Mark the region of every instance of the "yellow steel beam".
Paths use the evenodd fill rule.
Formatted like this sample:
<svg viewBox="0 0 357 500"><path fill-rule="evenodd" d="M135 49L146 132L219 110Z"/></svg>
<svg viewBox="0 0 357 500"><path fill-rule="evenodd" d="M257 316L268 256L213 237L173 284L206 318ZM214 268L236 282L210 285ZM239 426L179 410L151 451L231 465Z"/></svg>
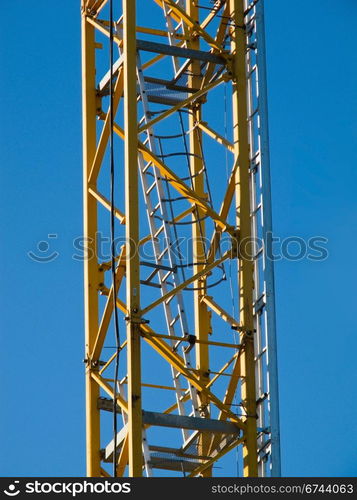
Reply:
<svg viewBox="0 0 357 500"><path fill-rule="evenodd" d="M91 375L92 380L95 382L97 387L101 387L113 400L114 398L114 391L112 387L107 383L107 381L96 372L92 372ZM124 413L128 414L129 412L129 407L127 401L125 401L118 393L116 396L116 400L118 404L121 408ZM97 399L96 401L96 407L97 405Z"/></svg>
<svg viewBox="0 0 357 500"><path fill-rule="evenodd" d="M128 461L129 449L129 443L128 434L126 434L123 444L120 451L117 468L117 475L118 477L122 477L124 475L126 466L127 466Z"/></svg>
<svg viewBox="0 0 357 500"><path fill-rule="evenodd" d="M89 187L88 191L100 204L108 210L110 211L111 209L111 204L110 202L105 196L98 192L98 190L91 187ZM125 216L120 210L115 207L114 210L115 217L118 219L121 224L125 224Z"/></svg>
<svg viewBox="0 0 357 500"><path fill-rule="evenodd" d="M216 303L211 296L204 295L200 300L206 304L213 311L225 321L231 325L231 326L238 327L240 326L239 321L234 318L225 311L225 309Z"/></svg>
<svg viewBox="0 0 357 500"><path fill-rule="evenodd" d="M209 382L209 350L208 337L211 331L210 316L206 305L200 300L206 292L207 275L203 275L193 282L194 318L195 334L197 338L196 349L196 367L200 382L205 387ZM201 199L207 197L205 190L205 173L203 161L202 138L202 131L196 126L201 120L202 107L200 101L194 100L189 104L190 111L188 119L190 154L190 173L193 177L193 189ZM203 271L205 266L206 254L205 242L206 238L206 226L204 218L204 211L197 204L192 214L192 252L194 265L192 271L194 276ZM194 22L194 26L188 28L189 39L188 43L189 49L200 50L200 39L195 34L195 28L199 23L199 11L196 2L192 0L186 0L186 12ZM196 60L191 62L189 69L190 74L187 85L191 88L200 88L202 82L200 62ZM198 396L201 416L210 418L210 401L205 393L199 392ZM210 438L207 433L203 433L199 436L198 445L198 453L203 456L207 455L209 450ZM206 468L203 475L208 477L212 475L212 468Z"/></svg>
<svg viewBox="0 0 357 500"><path fill-rule="evenodd" d="M229 365L234 361L234 365L232 370L232 374L230 379L223 399L223 403L226 407L230 408L233 402L234 398L237 388L239 380L243 379L241 371L241 356L243 351L242 350L237 353L238 355L234 357L234 359L230 360ZM210 451L210 453L218 446L221 436L217 435L213 436ZM227 418L225 412L220 412L218 419L222 420L226 420Z"/></svg>
<svg viewBox="0 0 357 500"><path fill-rule="evenodd" d="M235 192L236 184L236 174L238 167L238 161L235 161L229 180L228 184L222 204L219 212L219 216L225 219L229 219L228 218L229 211L231 207ZM207 261L210 262L215 258L216 253L218 249L222 234L220 227L216 227L213 235L211 240L210 247L208 253ZM237 244L239 243L237 240Z"/></svg>
<svg viewBox="0 0 357 500"><path fill-rule="evenodd" d="M93 15L94 15L98 8L100 8L104 6L107 1L108 0L83 0L82 3L82 7L84 11L85 9Z"/></svg>
<svg viewBox="0 0 357 500"><path fill-rule="evenodd" d="M224 347L238 349L240 348L240 344L237 344L221 342L212 341L205 339L198 339L196 336L194 342L195 344L212 345L210 346ZM189 339L187 337L183 337L171 335L162 334L154 333L151 332L150 335L155 337L160 338L179 341L189 342ZM143 337L149 334L146 332L142 332Z"/></svg>
<svg viewBox="0 0 357 500"><path fill-rule="evenodd" d="M235 27L232 34L232 50L234 63L233 88L233 123L235 151L235 157L238 161L239 167L236 172L236 205L237 223L240 228L240 237L242 242L252 241L250 186L250 164L248 130L247 98L248 94L246 71L246 32L240 27L244 26L244 0L229 0L232 20ZM242 402L246 410L247 427L243 449L243 471L245 476L254 477L258 475L256 404L254 347L253 295L254 277L254 263L249 249L245 243L240 250L239 261L239 281L240 321L245 331L241 336L247 336L251 339L246 342L241 358L241 372L243 376L241 390Z"/></svg>
<svg viewBox="0 0 357 500"><path fill-rule="evenodd" d="M224 12L217 31L216 35L215 40L218 46L222 47L222 46L227 29L227 15L229 12L229 2L227 2L225 7ZM206 72L204 77L202 81L202 87L207 85L214 74L214 70L217 64L210 62L207 66Z"/></svg>
<svg viewBox="0 0 357 500"><path fill-rule="evenodd" d="M89 178L89 182L94 188L104 156L106 148L108 143L110 131L110 111L106 115L100 138L98 144L90 171ZM121 98L123 94L123 73L122 68L120 68L117 80L114 87L113 104L113 113L115 117L115 115Z"/></svg>
<svg viewBox="0 0 357 500"><path fill-rule="evenodd" d="M100 32L104 35L105 35L109 38L110 34L110 30L108 29L109 23L110 22L105 22L103 21L90 16L87 17L87 22L97 29ZM113 35L113 39L115 43L117 43L121 48L123 45L123 41L118 35L114 33Z"/></svg>
<svg viewBox="0 0 357 500"><path fill-rule="evenodd" d="M137 32L142 33L158 36L164 37L168 37L168 31L139 26L136 27ZM172 36L177 39L181 40L183 39L183 35L178 33L176 33Z"/></svg>
<svg viewBox="0 0 357 500"><path fill-rule="evenodd" d="M233 144L220 134L214 130L209 126L207 122L200 121L196 123L198 127L209 136L215 140L220 144L226 147L230 152L234 152L234 148Z"/></svg>
<svg viewBox="0 0 357 500"><path fill-rule="evenodd" d="M231 359L223 365L223 366L215 375L210 381L208 385L207 383L207 388L211 387L219 377L223 375L224 373L229 367L240 353L241 352L236 352Z"/></svg>
<svg viewBox="0 0 357 500"><path fill-rule="evenodd" d="M95 39L94 28L87 23L84 11L82 17L82 83L83 105L83 156L84 218L84 236L89 246L89 251L93 254L93 258L84 260L85 323L85 336L87 365L86 372L86 451L87 475L91 477L100 477L100 417L97 402L99 395L99 388L91 376L92 371L98 368L92 366L89 354L92 350L98 326L98 308L97 291L99 280L99 275L96 256L97 204L96 200L89 195L88 184L90 169L95 156L96 134L96 99L95 76Z"/></svg>
<svg viewBox="0 0 357 500"><path fill-rule="evenodd" d="M128 396L128 441L129 477L142 477L142 416L141 383L140 301L140 276L139 255L137 251L139 240L139 211L138 161L137 112L136 63L136 0L123 0L123 14L124 36L123 40L124 58L124 123L125 137L124 142L125 164L125 199L127 260L126 273L126 297L128 311L127 332Z"/></svg>
<svg viewBox="0 0 357 500"><path fill-rule="evenodd" d="M99 373L101 376L104 372L111 364L116 358L118 354L116 351L102 367L99 371ZM121 344L120 349L121 352L127 344L127 340L126 340Z"/></svg>
<svg viewBox="0 0 357 500"><path fill-rule="evenodd" d="M226 0L221 0L218 4L217 6L213 6L211 11L204 20L201 24L202 29L206 29L208 25L209 25L219 12L225 3Z"/></svg>
<svg viewBox="0 0 357 500"><path fill-rule="evenodd" d="M107 2L109 0L85 0L85 5L88 10L88 13L91 13L91 15L98 15L99 13L103 8Z"/></svg>
<svg viewBox="0 0 357 500"><path fill-rule="evenodd" d="M94 360L98 360L102 350L114 307L113 304L113 296L114 290L112 285L110 289L104 310L101 320L96 338L94 343L93 350L90 357ZM117 294L122 280L125 274L125 268L126 248L127 247L123 246L120 254L119 259L115 273L116 289Z"/></svg>

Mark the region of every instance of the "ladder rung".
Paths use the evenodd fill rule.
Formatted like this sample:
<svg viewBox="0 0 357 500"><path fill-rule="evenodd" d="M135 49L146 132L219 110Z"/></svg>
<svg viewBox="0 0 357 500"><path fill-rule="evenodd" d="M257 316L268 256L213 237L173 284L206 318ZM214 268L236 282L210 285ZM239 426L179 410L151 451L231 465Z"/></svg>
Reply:
<svg viewBox="0 0 357 500"><path fill-rule="evenodd" d="M260 150L257 150L254 154L251 159L251 162L254 162L260 155Z"/></svg>
<svg viewBox="0 0 357 500"><path fill-rule="evenodd" d="M171 320L169 324L171 328L180 318L180 314L179 313L176 317Z"/></svg>
<svg viewBox="0 0 357 500"><path fill-rule="evenodd" d="M250 70L249 73L249 77L257 70L257 66L255 63Z"/></svg>
<svg viewBox="0 0 357 500"><path fill-rule="evenodd" d="M157 261L160 261L163 257L168 251L168 247L166 247L157 257Z"/></svg>
<svg viewBox="0 0 357 500"><path fill-rule="evenodd" d="M257 361L262 358L263 355L267 352L267 348L265 346L261 351L255 358L255 361Z"/></svg>
<svg viewBox="0 0 357 500"><path fill-rule="evenodd" d="M146 195L149 195L156 185L157 185L155 180L150 187L146 190Z"/></svg>
<svg viewBox="0 0 357 500"><path fill-rule="evenodd" d="M254 216L256 216L257 212L261 209L262 205L260 202L253 211L251 215Z"/></svg>
<svg viewBox="0 0 357 500"><path fill-rule="evenodd" d="M162 283L166 282L166 281L171 275L173 271L174 270L171 270L169 271L165 274L161 280Z"/></svg>
<svg viewBox="0 0 357 500"><path fill-rule="evenodd" d="M159 202L150 213L150 217L152 217L154 214L155 216L155 214L160 207L160 202Z"/></svg>
<svg viewBox="0 0 357 500"><path fill-rule="evenodd" d="M258 453L260 453L271 444L271 440L269 438L268 440L264 442L262 446L258 449Z"/></svg>
<svg viewBox="0 0 357 500"><path fill-rule="evenodd" d="M147 163L142 170L142 173L148 175L150 175L147 172L150 167L151 167L151 163Z"/></svg>
<svg viewBox="0 0 357 500"><path fill-rule="evenodd" d="M257 114L259 111L259 107L258 107L249 115L248 119L249 121L253 119L256 114L257 116Z"/></svg>
<svg viewBox="0 0 357 500"><path fill-rule="evenodd" d="M263 247L261 247L253 257L253 260L257 260L263 252ZM254 213L253 215L255 215Z"/></svg>
<svg viewBox="0 0 357 500"><path fill-rule="evenodd" d="M265 304L264 297L265 299L265 294L263 294L255 301L254 306L254 313L256 314L260 312L265 306Z"/></svg>
<svg viewBox="0 0 357 500"><path fill-rule="evenodd" d="M165 300L165 304L168 305L169 305L171 301L172 301L175 296L176 295L172 295L167 299Z"/></svg>
<svg viewBox="0 0 357 500"><path fill-rule="evenodd" d="M154 233L154 239L157 238L164 229L164 227L162 224L159 229Z"/></svg>

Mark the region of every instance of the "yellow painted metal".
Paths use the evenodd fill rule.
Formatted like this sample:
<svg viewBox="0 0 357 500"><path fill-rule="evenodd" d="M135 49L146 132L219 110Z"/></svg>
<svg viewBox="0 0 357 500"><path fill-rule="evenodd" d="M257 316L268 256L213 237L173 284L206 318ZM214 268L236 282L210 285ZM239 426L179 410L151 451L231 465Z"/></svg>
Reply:
<svg viewBox="0 0 357 500"><path fill-rule="evenodd" d="M96 240L95 236L97 229L97 208L96 201L89 195L88 186L88 180L91 166L95 156L96 132L96 110L97 106L95 84L95 41L94 28L86 22L86 11L82 9L82 74L83 96L83 175L84 225L84 236L89 245L88 251L93 253L94 258L84 260L85 322L86 376L86 422L87 476L100 476L100 417L97 402L99 395L99 388L91 376L92 371L96 371L98 367L95 360L89 359L96 336L98 324L98 312L97 291L99 276L96 260Z"/></svg>
<svg viewBox="0 0 357 500"><path fill-rule="evenodd" d="M246 44L246 32L239 27L244 26L244 0L230 0L231 17L236 28L232 40L233 65L234 69L233 82L233 123L235 154L239 167L236 172L236 206L237 222L240 232L240 240L249 243L240 245L239 266L239 292L240 322L245 331L241 335L241 343L246 343L240 359L240 369L243 376L241 390L243 403L246 413L247 429L243 447L243 471L245 476L254 477L258 475L256 407L254 344L253 301L254 267L251 248L252 240L250 185L250 159L249 154L247 98L248 94L246 72L246 53L242 49Z"/></svg>
<svg viewBox="0 0 357 500"><path fill-rule="evenodd" d="M163 30L154 29L145 27L137 26L136 30L137 30L138 33L142 33L154 35L162 37L166 37L168 36L168 32ZM179 40L183 38L183 35L176 33L175 32L174 37Z"/></svg>
<svg viewBox="0 0 357 500"><path fill-rule="evenodd" d="M108 210L110 211L111 207L110 201L103 195L100 193L95 189L91 187L89 187L88 191L98 202ZM125 222L125 216L119 209L115 208L114 210L115 216L120 222L120 223L124 224Z"/></svg>
<svg viewBox="0 0 357 500"><path fill-rule="evenodd" d="M215 381L221 376L226 374L224 373L234 361L236 358L240 353L241 352L238 352L226 363L224 365L220 370L220 371L216 373L214 377L212 378L207 386L207 389L215 383Z"/></svg>
<svg viewBox="0 0 357 500"><path fill-rule="evenodd" d="M127 329L128 399L128 442L129 476L134 477L142 477L142 420L141 377L140 294L139 256L137 251L139 240L139 226L138 165L137 110L136 64L136 0L123 0L124 35L123 39L124 53L124 130L125 136L124 140L125 160L125 211L127 219L126 226L127 263L126 267Z"/></svg>
<svg viewBox="0 0 357 500"><path fill-rule="evenodd" d="M201 301L205 303L208 306L220 317L229 324L234 327L238 327L240 326L239 321L238 321L234 318L227 312L215 301L214 301L212 297L207 295L203 295L201 299Z"/></svg>
<svg viewBox="0 0 357 500"><path fill-rule="evenodd" d="M111 286L103 313L93 347L93 351L92 355L94 359L98 359L102 350L104 343L105 338L109 325L114 307L113 304L113 286ZM125 246L123 246L120 254L115 273L116 283L116 291L118 291L120 287L121 282L124 276L126 268L125 263L126 254L126 250Z"/></svg>
<svg viewBox="0 0 357 500"><path fill-rule="evenodd" d="M226 2L226 4L216 35L216 40L218 45L222 44L224 37L226 33L227 25L227 23L226 23L229 11L229 2ZM203 79L202 80L202 86L205 86L210 80L214 72L215 66L216 66L214 62L210 62L207 68L206 73ZM228 61L226 62L229 62L229 58Z"/></svg>
<svg viewBox="0 0 357 500"><path fill-rule="evenodd" d="M105 117L105 121L96 151L90 171L89 178L89 183L92 184L96 183L100 168L103 161L104 156L105 152L108 142L110 129L110 116L109 111ZM115 115L118 105L123 93L123 73L121 70L118 78L114 88L113 105L113 111Z"/></svg>
<svg viewBox="0 0 357 500"><path fill-rule="evenodd" d="M235 344L222 342L218 342L212 341L205 339L201 339L196 337L194 341L195 344L202 344L210 346L224 347L236 349L239 349L240 345L239 344ZM142 335L145 336L149 335L154 337L166 339L175 340L182 342L189 342L189 339L182 337L170 335L161 334L150 332L142 332Z"/></svg>
<svg viewBox="0 0 357 500"><path fill-rule="evenodd" d="M200 299L206 294L206 275L203 275L193 282L194 292L194 316L195 334L198 341L196 345L196 367L201 384L205 386L209 383L209 350L208 337L211 331L210 316L206 304ZM204 169L202 143L202 133L197 125L201 120L202 107L200 99L195 99L189 107L189 116L188 120L190 151L190 171L193 176L193 188L199 197L206 199ZM193 275L203 273L205 265L205 246L206 230L203 211L197 204L192 214L192 235ZM195 26L190 26L188 30L189 38L189 48L200 51L200 39L196 36L195 27L199 22L199 8L194 0L186 0L186 12L194 22ZM200 63L197 59L191 63L189 69L191 75L188 79L188 83L191 88L200 88L202 81L200 67ZM199 412L202 417L210 418L210 402L206 394L201 392L199 396ZM198 450L200 455L207 456L211 439L209 434L201 433L198 443ZM207 466L201 475L208 477L212 475L212 468Z"/></svg>
<svg viewBox="0 0 357 500"><path fill-rule="evenodd" d="M224 145L229 151L234 152L234 146L227 139L217 132L212 129L207 123L208 122L199 121L198 123L197 121L197 126L208 135L214 139L220 144Z"/></svg>
<svg viewBox="0 0 357 500"><path fill-rule="evenodd" d="M114 392L112 387L108 384L104 378L100 376L98 372L92 372L91 376L93 380L97 383L97 386L101 387L112 399L114 396ZM121 396L117 394L116 396L117 402L122 409L125 413L128 413L128 404Z"/></svg>
<svg viewBox="0 0 357 500"><path fill-rule="evenodd" d="M116 394L117 403L128 418L128 432L118 453L117 475L141 476L143 472L141 388L174 391L174 387L160 383L143 383L141 375L141 340L197 390L200 414L207 419L213 409L218 410L218 419L234 421L242 432L233 443L220 434L197 433L200 455L210 457L190 475L210 476L215 462L238 445L243 447L244 476L257 476L257 442L253 323L253 263L244 245L237 251L238 243L251 236L251 220L247 107L247 85L245 53L244 0L228 0L212 10L200 23L200 10L196 0L188 0L180 5L171 0L151 0L161 7L165 6L174 22L182 22L182 34L175 32L176 46L220 54L226 62L221 75L211 82L217 65L208 61L203 77L201 73L201 62L192 59L189 65L188 87L200 90L158 115L153 115L149 123L139 125L137 117L136 33L159 37L167 36L167 30L136 26L134 0L123 0L124 12L119 24L123 27L123 39L118 31L114 37L123 54L124 61L118 71L114 85L113 111L124 110L124 120L114 124L114 132L123 140L124 152L125 208L114 207L115 215L125 233L127 244L116 257L116 289L126 286L126 300L116 297L117 307L127 318L126 336L121 347L126 347L127 373L120 383L127 387L127 396ZM174 218L176 223L191 216L193 221L193 273L177 286L158 298L154 296L141 308L141 291L139 254L132 249L141 247L152 237L139 232L138 154L158 169L159 173L188 202ZM97 186L104 160L110 132L110 113L102 111L102 101L95 89L95 33L109 38L109 21L96 19L107 0L82 0L83 106L84 190L84 230L89 242L89 250L96 256L97 206L111 210L110 202ZM107 262L99 264L96 257L85 261L87 453L87 475L108 477L100 462L100 421L97 401L101 391L110 397L114 398L113 377L104 378L101 374L113 365L117 352L108 358L102 354L113 311L113 288L105 287L103 273L111 268ZM182 109L189 111L188 128L192 185L185 183L163 159L138 138L140 134L172 117ZM145 316L189 286L195 289L191 295L193 303L196 365L187 366L183 357L172 347L174 342L189 346L189 338L157 333L144 321ZM213 144L212 139L233 154L233 163L219 212L212 207L205 188L202 155L206 140ZM234 317L221 306L219 298L207 294L207 279L212 271L229 259L238 257L240 317ZM206 101L217 86L233 80L233 144L203 117ZM240 332L239 344L214 340L211 311ZM217 348L236 348L236 354L227 356L223 365L211 367L210 353L214 359ZM246 417L237 417L231 405L240 383ZM223 232L228 234L233 248L216 257ZM167 58L167 54L159 54L143 63L144 71ZM237 218L234 227L227 221L235 198ZM224 395L212 393L212 385L216 389L224 380L228 381ZM222 14L215 37L209 33L217 14ZM231 41L230 52L221 48L228 29ZM182 390L181 403L190 400L191 395L186 386ZM168 414L179 410L177 401L162 412ZM99 318L99 294L107 298ZM96 117L103 126L97 142ZM204 251L204 238L210 237L207 258ZM213 234L207 231L214 224Z"/></svg>

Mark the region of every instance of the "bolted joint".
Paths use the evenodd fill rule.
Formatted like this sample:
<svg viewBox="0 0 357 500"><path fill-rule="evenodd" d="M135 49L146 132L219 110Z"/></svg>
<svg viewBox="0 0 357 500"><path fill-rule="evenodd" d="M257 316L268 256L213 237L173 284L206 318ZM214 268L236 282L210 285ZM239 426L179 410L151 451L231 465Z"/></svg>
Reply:
<svg viewBox="0 0 357 500"><path fill-rule="evenodd" d="M209 417L209 411L208 406L207 404L203 404L199 406L198 410L202 418L206 418Z"/></svg>
<svg viewBox="0 0 357 500"><path fill-rule="evenodd" d="M98 371L101 365L102 367L105 363L99 360L92 360L92 359L88 357L84 359L83 358L83 362L86 366L86 369L92 371Z"/></svg>
<svg viewBox="0 0 357 500"><path fill-rule="evenodd" d="M138 310L137 309L133 309L133 312L135 315L125 316L124 320L130 323L141 325L142 324L149 324L150 322L150 320L140 317L136 316L136 315L138 312Z"/></svg>

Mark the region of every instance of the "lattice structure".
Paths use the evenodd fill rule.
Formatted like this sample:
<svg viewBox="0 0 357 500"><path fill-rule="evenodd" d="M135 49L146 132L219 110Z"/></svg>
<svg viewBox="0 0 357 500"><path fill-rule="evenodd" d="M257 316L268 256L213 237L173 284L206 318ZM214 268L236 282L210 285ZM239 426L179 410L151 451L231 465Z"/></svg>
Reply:
<svg viewBox="0 0 357 500"><path fill-rule="evenodd" d="M116 476L162 475L212 476L216 462L237 447L241 450L242 472L245 476L280 476L280 458L273 263L268 257L271 234L271 212L263 1L227 0L114 0L114 18L111 24L107 0L82 0L83 108L84 151L84 223L88 254L85 265L86 339L87 463L88 476L110 476L114 459ZM108 146L111 129L111 102L114 137L116 207L109 200ZM109 236L109 211L116 217L115 288L112 281L110 253L104 249ZM120 315L121 349L114 346L113 319L114 303ZM115 58L108 72L109 36L112 31ZM112 426L113 412L118 414L119 430L114 438ZM113 367L119 361L119 378Z"/></svg>

